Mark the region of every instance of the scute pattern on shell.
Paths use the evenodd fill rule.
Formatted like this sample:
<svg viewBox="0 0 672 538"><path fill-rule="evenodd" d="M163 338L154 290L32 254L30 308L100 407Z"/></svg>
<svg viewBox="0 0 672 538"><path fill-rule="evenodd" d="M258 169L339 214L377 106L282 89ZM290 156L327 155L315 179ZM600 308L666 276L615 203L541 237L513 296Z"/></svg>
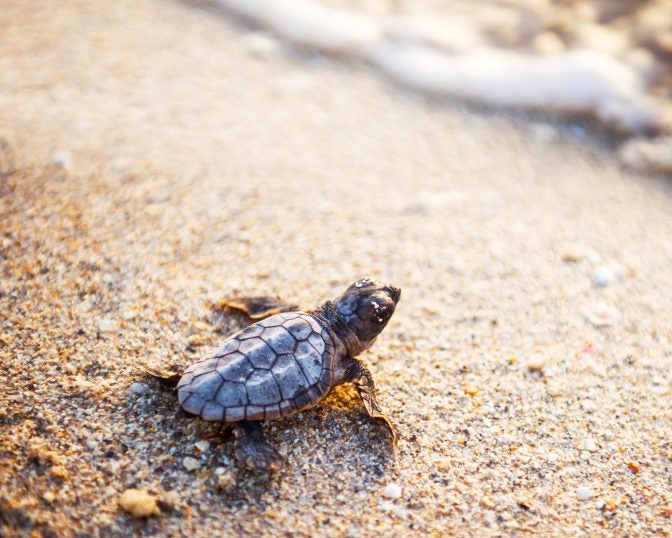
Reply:
<svg viewBox="0 0 672 538"><path fill-rule="evenodd" d="M335 348L330 335L312 316L299 312L286 312L265 319L244 329L227 340L222 345L188 368L178 384L178 396L180 404L185 410L206 420L232 422L243 420L270 420L288 416L314 405L330 390L333 380L333 363Z"/></svg>

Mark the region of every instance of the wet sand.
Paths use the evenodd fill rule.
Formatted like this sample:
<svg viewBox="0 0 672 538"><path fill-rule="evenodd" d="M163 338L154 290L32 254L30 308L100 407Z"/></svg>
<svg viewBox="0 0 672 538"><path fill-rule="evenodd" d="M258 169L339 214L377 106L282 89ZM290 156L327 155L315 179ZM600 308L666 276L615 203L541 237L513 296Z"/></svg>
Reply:
<svg viewBox="0 0 672 538"><path fill-rule="evenodd" d="M7 536L248 535L344 536L385 535L659 535L672 532L671 425L672 273L672 187L668 180L623 172L605 140L593 131L535 116L501 115L399 91L355 62L303 53L281 44L260 51L250 30L217 11L189 3L123 0L118 2L6 3L0 47L0 270L0 366L6 389L0 392L0 527ZM175 398L139 370L144 362L184 367L245 322L210 306L230 294L278 294L308 307L335 296L355 279L371 273L404 289L398 312L365 358L377 381L381 403L399 427L401 441L395 453L384 428L368 419L353 389L342 388L316 409L266 427L268 437L288 459L285 471L270 478L237 467L230 442L199 443L218 428L204 422L177 420ZM148 491L161 511L145 520L119 509L119 496L130 487Z"/></svg>

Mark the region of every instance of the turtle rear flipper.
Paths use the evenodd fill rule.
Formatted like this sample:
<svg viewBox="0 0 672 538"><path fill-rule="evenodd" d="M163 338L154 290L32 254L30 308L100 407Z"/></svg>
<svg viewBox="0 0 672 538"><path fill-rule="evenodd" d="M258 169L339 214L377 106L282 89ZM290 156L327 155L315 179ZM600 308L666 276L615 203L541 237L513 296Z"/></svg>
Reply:
<svg viewBox="0 0 672 538"><path fill-rule="evenodd" d="M280 470L284 466L284 461L282 457L277 451L265 438L261 429L259 422L243 421L237 423L234 427L236 437L235 444L235 453L237 458L246 466L251 469L264 472L272 472Z"/></svg>
<svg viewBox="0 0 672 538"><path fill-rule="evenodd" d="M179 382L183 374L181 373L151 365L142 365L141 368L144 372L158 380L163 386L170 388L175 388Z"/></svg>
<svg viewBox="0 0 672 538"><path fill-rule="evenodd" d="M224 298L217 303L218 308L228 308L240 311L247 315L251 320L260 320L279 313L299 310L298 306L288 303L277 297L261 296L253 296L251 297Z"/></svg>

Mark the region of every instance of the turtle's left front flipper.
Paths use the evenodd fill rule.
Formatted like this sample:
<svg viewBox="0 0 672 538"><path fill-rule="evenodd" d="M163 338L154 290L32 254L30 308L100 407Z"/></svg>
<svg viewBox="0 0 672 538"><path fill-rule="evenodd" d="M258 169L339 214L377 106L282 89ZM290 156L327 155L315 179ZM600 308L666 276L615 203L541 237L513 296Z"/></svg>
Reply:
<svg viewBox="0 0 672 538"><path fill-rule="evenodd" d="M298 310L298 306L286 302L277 297L257 296L252 297L243 297L223 299L216 304L221 309L228 308L240 311L246 314L251 320L260 320L279 313Z"/></svg>
<svg viewBox="0 0 672 538"><path fill-rule="evenodd" d="M376 397L376 390L372 375L368 369L359 361L352 359L352 363L348 367L348 377L354 382L363 402L369 416L384 421L392 436L393 446L396 448L398 444L398 434L396 428L389 417L383 412L378 403Z"/></svg>
<svg viewBox="0 0 672 538"><path fill-rule="evenodd" d="M141 370L147 374L155 378L163 385L168 388L175 388L182 376L182 373L177 372L149 365L141 365Z"/></svg>

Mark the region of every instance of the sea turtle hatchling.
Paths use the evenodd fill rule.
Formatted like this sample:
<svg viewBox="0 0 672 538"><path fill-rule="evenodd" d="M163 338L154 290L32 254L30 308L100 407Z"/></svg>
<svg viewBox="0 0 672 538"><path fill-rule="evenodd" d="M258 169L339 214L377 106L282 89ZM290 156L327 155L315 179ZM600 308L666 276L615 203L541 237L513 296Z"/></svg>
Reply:
<svg viewBox="0 0 672 538"><path fill-rule="evenodd" d="M260 425L261 421L280 419L316 406L335 386L348 382L355 383L369 416L383 420L389 429L396 446L397 434L392 423L379 407L372 375L366 367L355 357L370 347L391 318L400 297L400 289L368 278L355 281L336 301L328 301L312 311L282 311L283 307L266 300L246 299L224 304L246 311L251 317L260 316L259 311L278 312L251 325L230 337L218 348L187 368L181 375L147 370L152 374L177 381L178 400L182 410L208 421L219 421L233 425L236 437L235 450L237 458L249 467L262 470L274 470L281 466L282 458L273 446L265 440Z"/></svg>

